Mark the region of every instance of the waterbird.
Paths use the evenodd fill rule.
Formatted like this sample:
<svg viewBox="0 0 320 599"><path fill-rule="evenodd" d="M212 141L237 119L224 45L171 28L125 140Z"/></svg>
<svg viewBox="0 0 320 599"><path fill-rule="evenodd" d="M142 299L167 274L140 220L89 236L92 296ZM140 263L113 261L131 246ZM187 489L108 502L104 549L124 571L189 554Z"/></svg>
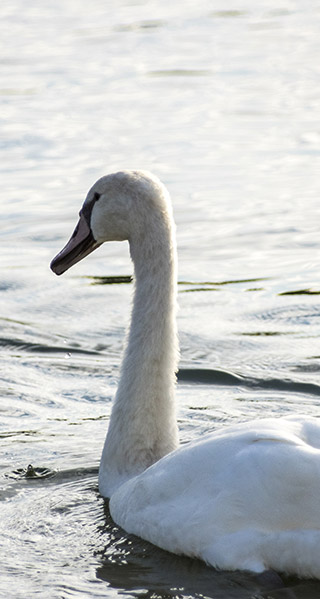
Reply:
<svg viewBox="0 0 320 599"><path fill-rule="evenodd" d="M113 520L128 533L132 533L168 551L201 559L213 567L228 570L246 570L256 573L273 570L305 577L320 578L320 426L317 417L293 416L260 419L218 429L193 442L179 446L175 399L175 387L179 356L176 317L176 256L175 227L169 193L157 177L145 171L124 170L100 178L89 191L81 209L77 226L69 241L51 263L52 270L59 276L106 241L128 241L134 268L135 291L130 326L118 384L99 468L99 487L101 495L110 499L110 510Z"/></svg>

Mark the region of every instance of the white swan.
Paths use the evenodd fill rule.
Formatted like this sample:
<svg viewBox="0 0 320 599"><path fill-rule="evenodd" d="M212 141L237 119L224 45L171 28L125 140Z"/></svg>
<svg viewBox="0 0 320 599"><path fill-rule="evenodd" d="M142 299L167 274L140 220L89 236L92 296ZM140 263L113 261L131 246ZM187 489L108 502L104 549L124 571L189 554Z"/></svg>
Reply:
<svg viewBox="0 0 320 599"><path fill-rule="evenodd" d="M129 533L133 533L171 552L200 558L212 566L224 569L242 569L259 572L269 569L296 574L303 577L320 577L320 424L316 418L280 418L255 421L224 429L178 449L178 435L174 401L178 348L175 318L176 296L176 258L174 226L168 193L158 179L149 173L137 171L124 171L101 178L90 190L81 210L79 223L69 242L52 262L51 267L56 274L62 273L105 241L114 240L128 240L135 271L135 291L131 325L119 383L100 465L99 486L102 495L109 498L112 518Z"/></svg>

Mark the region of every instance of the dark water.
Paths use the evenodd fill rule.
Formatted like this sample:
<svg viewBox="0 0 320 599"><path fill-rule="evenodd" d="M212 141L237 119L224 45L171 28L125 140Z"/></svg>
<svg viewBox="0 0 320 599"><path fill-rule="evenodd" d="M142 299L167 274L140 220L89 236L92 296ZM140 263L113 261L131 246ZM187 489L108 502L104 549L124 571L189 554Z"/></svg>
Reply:
<svg viewBox="0 0 320 599"><path fill-rule="evenodd" d="M167 185L172 196L178 236L181 363L177 395L181 442L186 442L216 428L253 418L299 413L319 415L320 387L319 303L320 223L319 183L320 161L319 99L320 9L317 2L274 2L215 2L103 1L25 2L15 0L0 6L1 240L0 321L0 445L0 596L5 598L134 597L209 597L213 599L293 598L314 599L320 596L320 582L258 578L242 573L217 572L194 560L171 555L128 535L115 526L97 489L97 471L118 374L130 306L132 269L125 244L108 244L60 279L49 272L48 263L70 234L87 190L97 177L119 168L146 168L155 172Z"/></svg>

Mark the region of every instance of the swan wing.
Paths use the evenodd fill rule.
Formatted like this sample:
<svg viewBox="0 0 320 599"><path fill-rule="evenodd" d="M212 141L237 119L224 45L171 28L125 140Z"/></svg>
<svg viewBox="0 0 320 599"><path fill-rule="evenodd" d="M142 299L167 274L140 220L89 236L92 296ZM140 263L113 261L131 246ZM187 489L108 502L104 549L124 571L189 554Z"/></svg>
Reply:
<svg viewBox="0 0 320 599"><path fill-rule="evenodd" d="M246 569L258 572L268 568L298 573L304 576L320 576L320 423L318 419L294 417L255 421L232 427L207 436L195 443L188 444L168 455L142 473L122 485L110 499L110 510L115 522L126 530L169 551L203 559L215 567L227 569Z"/></svg>

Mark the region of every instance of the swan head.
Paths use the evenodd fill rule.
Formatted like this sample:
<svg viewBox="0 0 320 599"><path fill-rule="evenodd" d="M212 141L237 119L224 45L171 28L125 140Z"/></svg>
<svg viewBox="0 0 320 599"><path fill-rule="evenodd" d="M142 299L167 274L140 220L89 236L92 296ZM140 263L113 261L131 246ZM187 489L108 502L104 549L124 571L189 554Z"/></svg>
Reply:
<svg viewBox="0 0 320 599"><path fill-rule="evenodd" d="M160 181L153 174L143 171L121 171L100 178L89 191L80 211L78 223L70 239L66 245L52 261L50 267L59 276L106 241L121 241L141 237L150 220L150 215L155 219L157 214L165 215L170 213L170 201L167 191Z"/></svg>

